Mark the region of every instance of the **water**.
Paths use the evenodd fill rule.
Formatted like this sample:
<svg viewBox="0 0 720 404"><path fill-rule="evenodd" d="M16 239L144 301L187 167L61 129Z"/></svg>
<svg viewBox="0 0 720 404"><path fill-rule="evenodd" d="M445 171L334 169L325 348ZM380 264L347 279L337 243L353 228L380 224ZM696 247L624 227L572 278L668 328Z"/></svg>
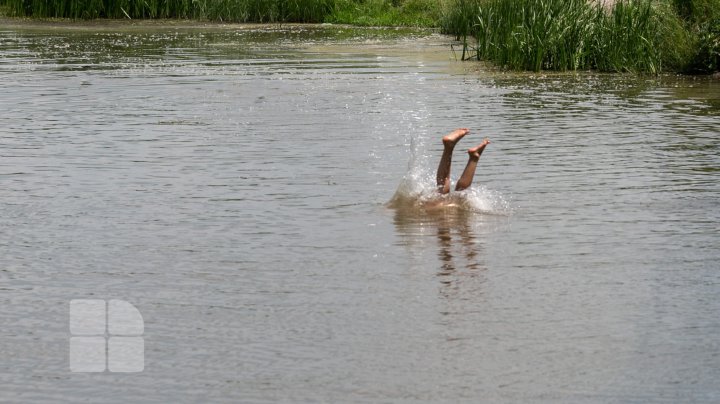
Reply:
<svg viewBox="0 0 720 404"><path fill-rule="evenodd" d="M448 38L427 33L325 28L237 29L90 26L77 30L48 26L0 28L0 219L2 326L0 333L0 400L8 402L240 402L717 402L720 398L719 239L720 224L720 82L705 78L639 77L622 75L505 73L453 59ZM144 319L145 367L142 373L71 373L68 362L70 299L123 299L138 307ZM481 158L469 208L429 214L384 205L398 192L407 197L431 189L444 133L461 125L472 129L456 150L453 172L456 179L465 163L464 150L487 136L493 141Z"/></svg>

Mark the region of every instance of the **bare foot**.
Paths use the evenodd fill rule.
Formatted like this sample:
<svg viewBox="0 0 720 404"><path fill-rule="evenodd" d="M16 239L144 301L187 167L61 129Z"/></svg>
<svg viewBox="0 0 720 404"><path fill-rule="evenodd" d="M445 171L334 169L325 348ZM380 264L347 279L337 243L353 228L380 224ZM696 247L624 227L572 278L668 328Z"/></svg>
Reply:
<svg viewBox="0 0 720 404"><path fill-rule="evenodd" d="M443 143L446 147L450 146L451 147L455 145L455 144L463 137L470 132L467 128L459 128L450 133L442 138Z"/></svg>
<svg viewBox="0 0 720 404"><path fill-rule="evenodd" d="M475 159L479 159L485 147L489 144L490 144L490 140L486 138L485 138L482 143L472 148L468 149L468 153L470 157Z"/></svg>

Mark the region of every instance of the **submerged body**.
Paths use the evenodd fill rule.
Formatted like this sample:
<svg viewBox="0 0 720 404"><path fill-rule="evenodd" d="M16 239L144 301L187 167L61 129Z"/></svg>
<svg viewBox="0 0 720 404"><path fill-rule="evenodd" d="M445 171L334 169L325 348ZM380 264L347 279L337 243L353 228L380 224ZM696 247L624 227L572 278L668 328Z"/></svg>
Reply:
<svg viewBox="0 0 720 404"><path fill-rule="evenodd" d="M437 195L422 203L424 209L429 210L457 207L462 207L465 201L464 194L460 192L469 188L472 183L476 170L478 161L486 146L490 143L489 139L485 139L478 145L467 150L469 158L465 168L455 187L455 192L451 194L451 180L450 175L452 158L452 154L457 143L470 132L467 128L459 128L452 132L442 138L444 148L442 156L438 166L436 177L437 185Z"/></svg>
<svg viewBox="0 0 720 404"><path fill-rule="evenodd" d="M449 208L462 208L466 205L464 194L457 192L453 192L444 195L438 194L420 202L422 208L427 211L443 210Z"/></svg>
<svg viewBox="0 0 720 404"><path fill-rule="evenodd" d="M441 213L449 209L466 210L474 210L470 195L466 191L472 184L476 170L478 161L486 146L491 142L485 138L480 144L467 150L468 156L468 162L453 191L451 191L451 180L450 175L452 158L452 154L457 143L469 133L469 129L461 128L453 131L442 138L444 149L436 173L436 187L433 191L420 193L403 191L399 190L387 206L407 210L420 210L426 213Z"/></svg>

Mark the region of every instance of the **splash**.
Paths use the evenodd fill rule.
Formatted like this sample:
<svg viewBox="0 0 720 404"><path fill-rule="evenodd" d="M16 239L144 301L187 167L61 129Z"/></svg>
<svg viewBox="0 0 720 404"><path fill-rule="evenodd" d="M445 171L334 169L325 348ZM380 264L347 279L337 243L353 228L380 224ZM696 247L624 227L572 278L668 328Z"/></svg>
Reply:
<svg viewBox="0 0 720 404"><path fill-rule="evenodd" d="M408 170L387 206L393 209L415 211L419 214L430 212L447 211L462 211L498 215L510 215L513 209L509 200L501 193L481 185L474 185L464 191L453 191L445 195L438 194L436 186L435 171L429 168L431 164L427 155L422 152L423 142L411 139L411 147L410 160L408 164Z"/></svg>

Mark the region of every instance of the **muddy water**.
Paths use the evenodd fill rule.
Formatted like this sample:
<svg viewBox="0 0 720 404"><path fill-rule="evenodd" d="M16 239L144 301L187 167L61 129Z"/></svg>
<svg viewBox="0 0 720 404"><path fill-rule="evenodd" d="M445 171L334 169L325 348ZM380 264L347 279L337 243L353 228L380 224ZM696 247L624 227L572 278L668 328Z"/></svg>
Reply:
<svg viewBox="0 0 720 404"><path fill-rule="evenodd" d="M74 28L0 28L0 283L3 325L0 329L0 399L11 402L200 402L459 402L535 401L558 402L717 402L720 398L720 300L720 203L720 84L710 79L583 74L513 74L453 60L448 38L427 33L325 28L250 29L86 27ZM138 308L144 318L144 371L137 373L72 373L69 368L69 301L85 299L124 299ZM430 192L441 148L440 135L461 125L473 131L458 147L452 173L456 179L465 162L463 150L488 135L493 142L483 154L467 208L426 214L409 207L390 209L385 205L396 193L411 200Z"/></svg>

